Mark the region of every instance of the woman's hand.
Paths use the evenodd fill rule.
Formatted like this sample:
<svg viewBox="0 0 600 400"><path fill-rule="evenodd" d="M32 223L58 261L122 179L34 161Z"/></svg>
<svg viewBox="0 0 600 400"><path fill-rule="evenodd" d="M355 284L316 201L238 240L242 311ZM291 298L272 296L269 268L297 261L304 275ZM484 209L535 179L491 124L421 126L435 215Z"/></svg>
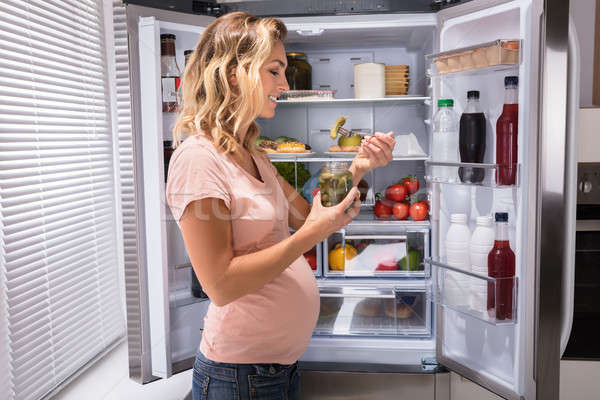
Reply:
<svg viewBox="0 0 600 400"><path fill-rule="evenodd" d="M367 172L376 168L384 166L393 159L392 153L395 145L395 141L393 132L384 133L376 132L375 135L368 135L363 138L358 154L355 157L350 168L353 174L353 178L358 183Z"/></svg>
<svg viewBox="0 0 600 400"><path fill-rule="evenodd" d="M311 210L304 224L301 229L310 234L315 242L320 242L352 221L352 220L360 211L360 202L358 189L354 185L342 202L334 206L328 207L324 207L321 203L321 194L319 191L314 197Z"/></svg>

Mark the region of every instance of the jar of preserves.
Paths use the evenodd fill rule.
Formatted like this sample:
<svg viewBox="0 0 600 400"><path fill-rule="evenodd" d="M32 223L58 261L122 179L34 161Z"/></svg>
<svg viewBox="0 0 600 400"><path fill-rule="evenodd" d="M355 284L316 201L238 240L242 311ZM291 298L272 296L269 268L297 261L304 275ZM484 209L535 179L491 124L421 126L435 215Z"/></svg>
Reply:
<svg viewBox="0 0 600 400"><path fill-rule="evenodd" d="M347 196L353 185L351 172L348 169L348 162L332 161L322 166L321 171L318 178L321 196L321 202L323 206L328 207L338 205Z"/></svg>
<svg viewBox="0 0 600 400"><path fill-rule="evenodd" d="M285 73L290 90L312 90L312 68L307 61L307 56L305 53L297 52L286 53L288 64Z"/></svg>

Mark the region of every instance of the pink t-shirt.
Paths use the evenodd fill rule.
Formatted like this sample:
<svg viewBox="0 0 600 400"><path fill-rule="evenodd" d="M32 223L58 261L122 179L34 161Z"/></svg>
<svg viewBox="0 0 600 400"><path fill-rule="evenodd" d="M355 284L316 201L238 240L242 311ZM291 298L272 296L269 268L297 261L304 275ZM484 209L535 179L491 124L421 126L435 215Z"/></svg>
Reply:
<svg viewBox="0 0 600 400"><path fill-rule="evenodd" d="M305 258L301 256L278 276L253 293L248 294L222 307L218 307L211 303L204 321L204 328L200 349L207 358L217 362L238 363L268 363L291 364L299 358L307 347L316 323L319 311L319 295L315 278ZM230 156L218 152L209 138L201 135L190 136L175 150L170 161L167 186L167 199L174 217L179 221L187 204L195 200L212 197L224 200L231 214L233 256L251 253L271 246L290 236L288 221L289 204L276 178L277 172L266 156L253 156L263 182L257 179L235 163Z"/></svg>

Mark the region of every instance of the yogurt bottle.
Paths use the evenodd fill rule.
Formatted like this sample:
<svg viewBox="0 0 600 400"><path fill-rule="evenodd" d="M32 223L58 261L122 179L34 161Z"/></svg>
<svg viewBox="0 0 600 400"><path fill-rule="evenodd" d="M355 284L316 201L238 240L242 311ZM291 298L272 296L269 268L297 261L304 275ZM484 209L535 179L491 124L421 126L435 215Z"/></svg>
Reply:
<svg viewBox="0 0 600 400"><path fill-rule="evenodd" d="M467 214L456 213L450 215L451 224L447 233L445 242L446 254L446 263L450 266L466 271L471 271L470 254L470 243L471 233L467 223ZM470 302L469 292L470 276L449 270L445 272L444 287L445 300L448 305L459 306L468 306Z"/></svg>
<svg viewBox="0 0 600 400"><path fill-rule="evenodd" d="M495 231L494 232L493 220L491 216L479 216L477 219L477 225L471 237L470 244L470 255L471 271L475 273L488 276L488 255L494 245ZM472 277L470 289L470 305L471 309L482 313L486 312L487 306L487 281Z"/></svg>

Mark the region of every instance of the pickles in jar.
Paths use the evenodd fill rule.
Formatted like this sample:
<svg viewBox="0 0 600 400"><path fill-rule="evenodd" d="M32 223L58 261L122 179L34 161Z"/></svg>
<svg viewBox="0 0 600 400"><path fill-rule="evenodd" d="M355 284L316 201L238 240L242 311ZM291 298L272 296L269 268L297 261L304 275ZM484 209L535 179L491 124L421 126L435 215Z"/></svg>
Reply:
<svg viewBox="0 0 600 400"><path fill-rule="evenodd" d="M348 171L346 162L329 162L321 168L321 172L318 178L321 196L321 202L323 206L328 207L337 205L344 199L351 189L353 185L352 178L352 174Z"/></svg>

